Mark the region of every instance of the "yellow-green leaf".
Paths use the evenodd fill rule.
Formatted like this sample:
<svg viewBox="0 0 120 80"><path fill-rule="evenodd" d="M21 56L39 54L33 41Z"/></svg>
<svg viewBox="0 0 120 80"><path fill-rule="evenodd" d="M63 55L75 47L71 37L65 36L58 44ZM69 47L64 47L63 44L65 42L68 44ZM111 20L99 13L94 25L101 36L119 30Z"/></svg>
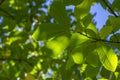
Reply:
<svg viewBox="0 0 120 80"><path fill-rule="evenodd" d="M108 70L114 72L115 71L118 64L118 59L116 54L113 49L105 45L103 45L100 43L96 44L98 45L97 52L99 56L101 62L104 67Z"/></svg>
<svg viewBox="0 0 120 80"><path fill-rule="evenodd" d="M73 59L76 64L81 64L83 61L83 54L80 52L75 52L72 56Z"/></svg>
<svg viewBox="0 0 120 80"><path fill-rule="evenodd" d="M81 51L81 47L78 47L72 50L72 56L74 63L79 64L81 64L83 62L84 58L84 54L82 50Z"/></svg>
<svg viewBox="0 0 120 80"><path fill-rule="evenodd" d="M56 39L49 41L48 40L47 47L52 50L53 54L53 57L58 58L56 57L60 57L64 49L68 46L69 42L69 39L65 36L59 36L61 37L57 37Z"/></svg>
<svg viewBox="0 0 120 80"><path fill-rule="evenodd" d="M91 4L91 0L84 0L81 4L76 6L75 9L74 13L76 18L78 19L82 19L83 18L87 15L88 15L90 8Z"/></svg>

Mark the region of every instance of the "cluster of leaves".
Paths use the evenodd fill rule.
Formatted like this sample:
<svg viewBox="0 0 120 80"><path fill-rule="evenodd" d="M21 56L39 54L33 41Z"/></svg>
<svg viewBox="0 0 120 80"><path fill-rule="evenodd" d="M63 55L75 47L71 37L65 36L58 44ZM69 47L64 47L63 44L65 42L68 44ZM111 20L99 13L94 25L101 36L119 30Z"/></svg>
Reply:
<svg viewBox="0 0 120 80"><path fill-rule="evenodd" d="M0 68L1 66L0 73L0 80L17 80L15 79L26 80L95 80L97 79L102 80L106 79L115 80L119 80L120 76L120 67L119 63L120 57L120 41L119 37L120 37L119 31L120 25L120 20L119 13L120 11L119 0L115 0L111 5L108 0L53 0L55 1L49 0L0 0ZM107 10L111 13L106 23L99 32L96 27L94 22L92 21L94 16L89 13L92 5L97 3L100 3L103 8ZM66 9L66 7L71 5L74 6L74 10L70 9ZM75 17L73 18L70 17Z"/></svg>

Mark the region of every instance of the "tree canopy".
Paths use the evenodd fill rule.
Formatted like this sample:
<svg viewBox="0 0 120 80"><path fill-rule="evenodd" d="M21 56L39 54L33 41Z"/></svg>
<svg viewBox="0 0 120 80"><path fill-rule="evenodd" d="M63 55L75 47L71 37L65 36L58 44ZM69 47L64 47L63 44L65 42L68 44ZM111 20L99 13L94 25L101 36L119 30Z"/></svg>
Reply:
<svg viewBox="0 0 120 80"><path fill-rule="evenodd" d="M98 80L119 80L120 76L120 30L119 32L120 26L120 0L114 0L113 3L110 3L109 0L0 0L0 79L3 80ZM91 6L98 3L100 3L102 7L110 13L105 25L99 30L96 28L96 23L93 19L95 15L92 15L90 12ZM68 6L73 6L74 9L67 9ZM103 15L100 16L103 17Z"/></svg>

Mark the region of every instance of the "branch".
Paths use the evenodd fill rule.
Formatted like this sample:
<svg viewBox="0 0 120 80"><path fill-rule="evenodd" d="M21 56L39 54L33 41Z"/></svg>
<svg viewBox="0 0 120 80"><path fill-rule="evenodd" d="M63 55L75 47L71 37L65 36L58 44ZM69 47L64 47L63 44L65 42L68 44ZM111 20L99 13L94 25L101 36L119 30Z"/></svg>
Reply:
<svg viewBox="0 0 120 80"><path fill-rule="evenodd" d="M105 0L102 0L104 3L108 8L115 17L119 17L118 16L114 11L107 3Z"/></svg>
<svg viewBox="0 0 120 80"><path fill-rule="evenodd" d="M14 16L7 11L3 9L0 7L0 11L4 12L6 14L13 19L14 19Z"/></svg>
<svg viewBox="0 0 120 80"><path fill-rule="evenodd" d="M111 43L120 44L120 42L119 41L115 42L116 41L110 41L102 39L95 38L87 35L80 32L77 32L84 36L88 38L96 41L105 42Z"/></svg>

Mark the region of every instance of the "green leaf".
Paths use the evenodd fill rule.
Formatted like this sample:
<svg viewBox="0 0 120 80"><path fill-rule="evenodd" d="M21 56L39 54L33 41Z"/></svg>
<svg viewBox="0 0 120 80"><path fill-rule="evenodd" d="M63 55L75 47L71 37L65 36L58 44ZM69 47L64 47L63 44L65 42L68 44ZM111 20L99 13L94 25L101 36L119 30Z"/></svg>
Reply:
<svg viewBox="0 0 120 80"><path fill-rule="evenodd" d="M94 38L98 38L98 36L94 31L90 29L86 29L86 34L91 37Z"/></svg>
<svg viewBox="0 0 120 80"><path fill-rule="evenodd" d="M89 40L89 38L87 38L87 37L82 35L78 33L72 33L72 35L70 41L70 47L73 48Z"/></svg>
<svg viewBox="0 0 120 80"><path fill-rule="evenodd" d="M102 68L102 69L100 73L102 77L107 78L108 79L110 75L111 72L107 70L103 67Z"/></svg>
<svg viewBox="0 0 120 80"><path fill-rule="evenodd" d="M80 44L80 45L73 48L72 53L71 51L72 57L73 59L76 64L82 64L85 59L87 55L87 53L88 55L90 51L92 54L92 50L95 48L90 46L92 45L90 44L91 42L90 41L86 41L85 43Z"/></svg>
<svg viewBox="0 0 120 80"><path fill-rule="evenodd" d="M63 5L64 4L59 1L54 1L50 7L50 11L49 9L50 12L49 12L52 17L55 18L56 21L62 25L68 28L70 27L70 19L68 15L67 16L67 11L65 10L65 6Z"/></svg>
<svg viewBox="0 0 120 80"><path fill-rule="evenodd" d="M74 13L76 18L79 19L81 19L88 15L90 8L91 4L91 0L84 0L82 3L76 6L75 7Z"/></svg>
<svg viewBox="0 0 120 80"><path fill-rule="evenodd" d="M105 39L112 31L113 30L112 26L104 26L100 31L100 35L101 39Z"/></svg>
<svg viewBox="0 0 120 80"><path fill-rule="evenodd" d="M25 80L35 80L35 79L30 73L26 73Z"/></svg>
<svg viewBox="0 0 120 80"><path fill-rule="evenodd" d="M75 32L83 32L84 31L86 27L84 26L83 22L79 21L76 23L76 27L74 31Z"/></svg>
<svg viewBox="0 0 120 80"><path fill-rule="evenodd" d="M120 37L119 39L120 35L118 32L117 34L116 34L112 36L111 36L110 40L116 42L120 42Z"/></svg>
<svg viewBox="0 0 120 80"><path fill-rule="evenodd" d="M120 17L117 17L117 18L113 16L109 16L109 20L107 20L111 23L110 24L113 28L113 32L116 32L120 27Z"/></svg>
<svg viewBox="0 0 120 80"><path fill-rule="evenodd" d="M120 3L120 0L114 0L114 1L111 6L113 10L114 9L116 11L120 11L120 5L117 3Z"/></svg>
<svg viewBox="0 0 120 80"><path fill-rule="evenodd" d="M94 16L94 15L89 14L85 16L82 20L85 27L88 27L89 24L93 24L91 23Z"/></svg>
<svg viewBox="0 0 120 80"><path fill-rule="evenodd" d="M102 64L105 68L106 69L113 72L116 70L118 63L118 59L116 54L113 49L109 47L106 45L106 46L101 44L101 43L96 44L98 45L97 52L99 56L100 60Z"/></svg>
<svg viewBox="0 0 120 80"><path fill-rule="evenodd" d="M89 51L88 55L86 56L86 60L88 64L94 67L98 67L99 65L99 59L98 55L94 52L90 51L92 52Z"/></svg>
<svg viewBox="0 0 120 80"><path fill-rule="evenodd" d="M115 80L119 80L120 78L120 72L118 71L119 72L115 72L114 75L115 79L113 79L113 80L117 79Z"/></svg>
<svg viewBox="0 0 120 80"><path fill-rule="evenodd" d="M21 45L18 44L20 44L19 41L18 39L18 41L14 41L10 46L10 51L11 49L12 54L15 54L11 56L13 57L17 57L17 58L21 56L26 57L22 55L26 55L24 54L20 54L23 53L23 47L22 49ZM27 50L26 49L26 51L27 51Z"/></svg>
<svg viewBox="0 0 120 80"><path fill-rule="evenodd" d="M62 0L60 1L64 3L62 4L69 5L76 5L80 4L83 0Z"/></svg>
<svg viewBox="0 0 120 80"><path fill-rule="evenodd" d="M98 32L98 31L96 27L93 23L90 23L87 28L88 29L92 30L97 36Z"/></svg>
<svg viewBox="0 0 120 80"><path fill-rule="evenodd" d="M120 41L119 37L120 37L119 33L120 25L120 17L115 17L111 14L108 19L103 28L98 32L96 25L93 20L94 16L90 13L90 9L92 6L93 2L100 3L102 7L111 13L107 7L102 0L0 0L0 80L17 80L18 76L21 80L25 79L28 80L33 79L33 80L37 79L42 80L60 80L58 79L65 80L95 80L101 78L100 80L103 80L104 77L106 80L111 77L111 73L113 74L111 80L119 80L120 76L120 59L119 53L120 49L120 44L118 44ZM110 6L116 14L120 15L120 0L115 0L110 5L109 0L105 0ZM104 41L110 36L110 41ZM71 9L71 5L73 8L75 9ZM104 42L103 44L99 42ZM117 57L119 58L118 60L117 62ZM102 65L102 70L101 68Z"/></svg>
<svg viewBox="0 0 120 80"><path fill-rule="evenodd" d="M9 18L4 17L6 18L3 19L3 23L0 25L8 27L7 29L10 31L12 31L16 26L16 22L13 20Z"/></svg>
<svg viewBox="0 0 120 80"><path fill-rule="evenodd" d="M66 69L70 69L74 64L74 62L72 56L70 55L67 61L66 68Z"/></svg>
<svg viewBox="0 0 120 80"><path fill-rule="evenodd" d="M39 40L40 35L39 37L40 33L40 27L38 27L34 32L32 35L33 39L35 40Z"/></svg>
<svg viewBox="0 0 120 80"><path fill-rule="evenodd" d="M115 32L119 30L120 26L120 17L117 18L112 16L109 16L108 20L106 24L100 31L100 36L103 40L104 39L110 34Z"/></svg>
<svg viewBox="0 0 120 80"><path fill-rule="evenodd" d="M72 54L72 57L75 63L77 64L81 64L83 62L84 58L84 56L82 52L78 51L80 49L76 49L74 52L74 54Z"/></svg>
<svg viewBox="0 0 120 80"><path fill-rule="evenodd" d="M120 37L119 39L120 35L118 32L117 34L116 34L112 36L111 36L110 40L114 42L117 42L115 43L110 43L120 51L120 44L116 43L119 42L120 42Z"/></svg>
<svg viewBox="0 0 120 80"><path fill-rule="evenodd" d="M87 77L92 77L92 78L96 77L99 71L99 67L93 67L89 65L87 65L85 72Z"/></svg>
<svg viewBox="0 0 120 80"><path fill-rule="evenodd" d="M58 37L55 39L47 42L47 47L52 50L53 54L52 56L56 58L60 57L62 54L64 50L65 49L66 49L69 44L69 39L65 36L61 36L59 37Z"/></svg>
<svg viewBox="0 0 120 80"><path fill-rule="evenodd" d="M59 24L49 23L44 23L46 24L41 24L37 26L37 28L32 35L32 36L34 40L44 40L49 39L53 37L55 37L62 34L67 34L65 33L69 30L67 28Z"/></svg>

